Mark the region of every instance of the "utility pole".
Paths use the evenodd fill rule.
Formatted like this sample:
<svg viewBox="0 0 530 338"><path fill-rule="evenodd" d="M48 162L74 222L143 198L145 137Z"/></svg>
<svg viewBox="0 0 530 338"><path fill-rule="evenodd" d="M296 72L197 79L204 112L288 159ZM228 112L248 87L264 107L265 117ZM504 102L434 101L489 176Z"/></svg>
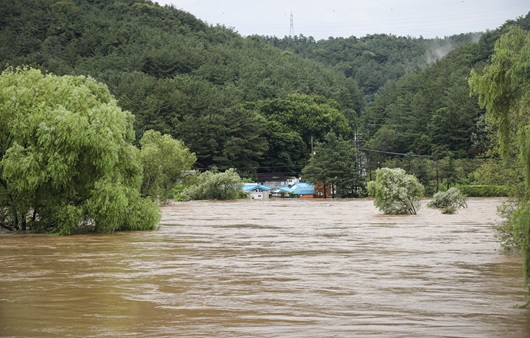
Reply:
<svg viewBox="0 0 530 338"><path fill-rule="evenodd" d="M290 16L290 32L289 34L291 38L294 34L294 23L293 14L291 11Z"/></svg>

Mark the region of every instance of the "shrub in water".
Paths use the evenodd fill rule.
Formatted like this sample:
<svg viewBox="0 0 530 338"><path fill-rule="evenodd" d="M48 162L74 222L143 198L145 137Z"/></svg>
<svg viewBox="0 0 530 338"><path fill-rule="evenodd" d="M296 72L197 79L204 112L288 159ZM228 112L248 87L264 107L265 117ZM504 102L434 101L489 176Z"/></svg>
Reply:
<svg viewBox="0 0 530 338"><path fill-rule="evenodd" d="M376 171L376 180L368 183L368 192L370 196L374 198L374 205L386 214L416 214L420 206L420 201L424 193L424 186L417 180L415 176L406 174L405 170L398 168L394 169L386 168L381 168Z"/></svg>
<svg viewBox="0 0 530 338"><path fill-rule="evenodd" d="M456 213L458 208L467 208L467 197L457 188L454 187L444 192L439 192L434 195L432 202L428 203L428 207L433 208L437 208L441 209L443 214L451 214Z"/></svg>
<svg viewBox="0 0 530 338"><path fill-rule="evenodd" d="M242 181L240 177L234 169L230 169L221 173L216 173L208 171L197 175L192 181L192 183L181 192L181 197L187 200L228 200L248 197L242 190Z"/></svg>

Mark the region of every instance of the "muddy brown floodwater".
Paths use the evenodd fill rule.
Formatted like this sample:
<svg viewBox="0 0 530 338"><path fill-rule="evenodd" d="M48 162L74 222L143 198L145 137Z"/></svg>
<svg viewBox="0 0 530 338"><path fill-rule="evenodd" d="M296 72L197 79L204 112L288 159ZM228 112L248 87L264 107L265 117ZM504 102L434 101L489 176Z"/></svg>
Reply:
<svg viewBox="0 0 530 338"><path fill-rule="evenodd" d="M520 257L501 254L490 225L496 218L496 207L501 201L497 199L470 199L468 208L455 215L442 215L439 211L423 208L417 216L387 216L380 214L369 200L306 200L281 199L268 201L205 202L176 203L163 208L162 226L159 231L119 233L108 235L80 235L65 237L8 234L0 236L0 336L7 337L302 337L530 337L530 311L512 308L524 302L524 293Z"/></svg>

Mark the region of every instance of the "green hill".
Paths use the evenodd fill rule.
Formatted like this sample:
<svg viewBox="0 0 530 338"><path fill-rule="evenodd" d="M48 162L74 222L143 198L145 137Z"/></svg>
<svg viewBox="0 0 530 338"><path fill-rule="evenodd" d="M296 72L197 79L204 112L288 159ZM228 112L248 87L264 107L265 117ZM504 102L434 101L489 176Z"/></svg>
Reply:
<svg viewBox="0 0 530 338"><path fill-rule="evenodd" d="M301 36L283 39L255 36L244 38L229 28L209 25L188 13L169 6L162 7L150 1L134 0L77 0L67 1L45 0L5 0L0 3L0 67L29 65L56 74L88 75L106 84L124 109L130 110L136 117L137 140L147 129L154 129L182 140L198 156L198 169L236 167L243 173L281 171L296 173L308 162L312 142L320 141L326 132L332 130L347 138L353 138L354 133L362 134L368 146L384 151L428 154L451 151L459 156L474 156L484 150L475 136L482 134L481 118L483 113L468 93L466 78L473 66L487 59L502 28L482 35L477 44L480 33L458 35L441 39L430 39L376 35L359 38L331 38L319 41ZM529 21L528 16L516 22L523 25Z"/></svg>

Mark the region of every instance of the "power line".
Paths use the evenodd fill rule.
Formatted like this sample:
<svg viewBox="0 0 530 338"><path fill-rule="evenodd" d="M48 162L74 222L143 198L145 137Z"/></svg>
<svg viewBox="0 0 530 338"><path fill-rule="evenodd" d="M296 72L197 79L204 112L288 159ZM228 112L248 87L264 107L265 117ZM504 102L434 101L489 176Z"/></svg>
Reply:
<svg viewBox="0 0 530 338"><path fill-rule="evenodd" d="M369 152L385 154L392 155L404 156L423 157L429 158L433 156L427 155L419 155L412 153L404 153L390 152L377 150L365 148L359 148L360 150Z"/></svg>

